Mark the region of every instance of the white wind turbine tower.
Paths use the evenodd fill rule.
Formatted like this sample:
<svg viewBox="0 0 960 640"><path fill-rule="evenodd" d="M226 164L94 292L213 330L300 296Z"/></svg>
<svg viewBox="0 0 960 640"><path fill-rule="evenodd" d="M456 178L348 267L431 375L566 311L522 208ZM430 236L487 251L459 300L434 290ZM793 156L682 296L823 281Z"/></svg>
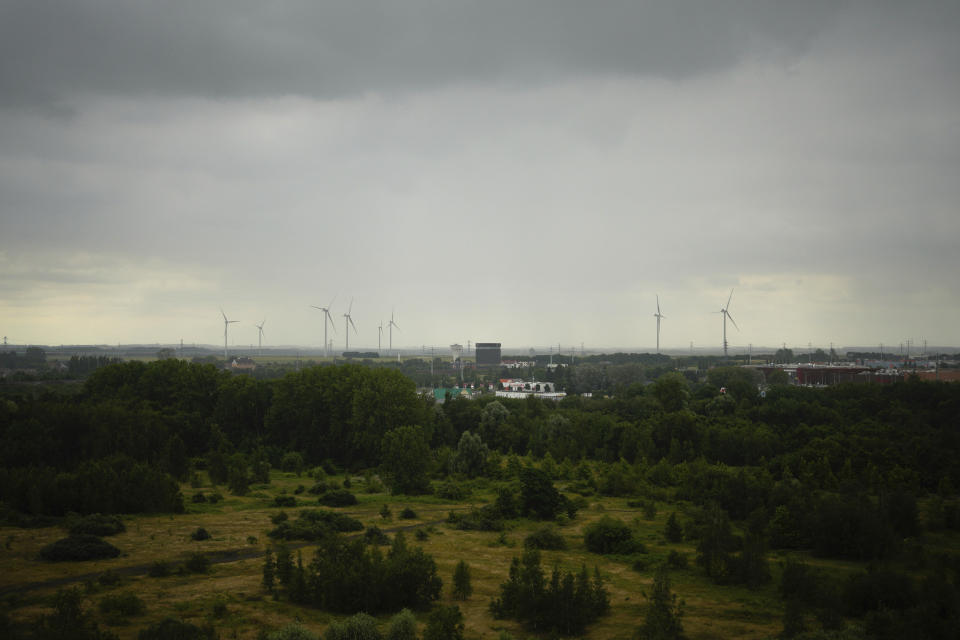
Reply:
<svg viewBox="0 0 960 640"><path fill-rule="evenodd" d="M661 313L659 303L659 298L657 294L657 312L653 315L656 319L656 353L659 354L660 352L659 339L660 341L660 333L661 319L665 317Z"/></svg>
<svg viewBox="0 0 960 640"><path fill-rule="evenodd" d="M378 356L380 355L381 349L383 329L383 328L382 320L378 326Z"/></svg>
<svg viewBox="0 0 960 640"><path fill-rule="evenodd" d="M728 318L735 328L739 331L739 328L728 311L732 297L733 290L732 288L726 305L717 313L721 313L723 316L723 349L724 357L728 357L728 344L726 336L726 322Z"/></svg>
<svg viewBox="0 0 960 640"><path fill-rule="evenodd" d="M325 357L329 357L329 343L327 337L327 330L328 324L333 327L335 333L335 324L332 319L331 315L329 311L336 296L330 302L326 307L322 307L311 305L311 307L320 310L324 313L324 349Z"/></svg>
<svg viewBox="0 0 960 640"><path fill-rule="evenodd" d="M265 324L265 317L262 322L258 325L253 325L258 328L258 356L262 356L262 347L263 327Z"/></svg>
<svg viewBox="0 0 960 640"><path fill-rule="evenodd" d="M240 321L234 320L229 320L225 314L225 313L221 307L221 314L223 315L224 323L224 355L225 363L228 358L228 348L227 344L228 336L228 325L231 323L236 323Z"/></svg>
<svg viewBox="0 0 960 640"><path fill-rule="evenodd" d="M389 332L389 347L392 352L392 331L395 327L398 331L400 330L399 326L395 323L394 318L394 312L392 309L391 313L391 317L388 324Z"/></svg>
<svg viewBox="0 0 960 640"><path fill-rule="evenodd" d="M351 325L356 333L358 333L355 325L353 321L351 315L353 298L350 303L348 308L348 312L342 315L345 319L345 351L349 351L349 330Z"/></svg>

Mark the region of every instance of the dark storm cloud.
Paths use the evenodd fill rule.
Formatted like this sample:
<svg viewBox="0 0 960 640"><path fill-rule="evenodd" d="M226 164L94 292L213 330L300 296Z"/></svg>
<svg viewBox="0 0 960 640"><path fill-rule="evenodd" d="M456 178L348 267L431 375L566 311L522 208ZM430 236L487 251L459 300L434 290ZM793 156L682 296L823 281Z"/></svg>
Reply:
<svg viewBox="0 0 960 640"><path fill-rule="evenodd" d="M289 0L280 2L196 1L147 2L126 0L23 0L4 3L0 13L0 99L5 106L54 105L74 92L232 97L283 94L329 97L372 91L390 91L493 80L507 83L549 81L560 75L601 73L685 77L735 65L750 47L788 56L801 51L835 12L830 2L774 2L754 0L731 2L497 2L317 2Z"/></svg>

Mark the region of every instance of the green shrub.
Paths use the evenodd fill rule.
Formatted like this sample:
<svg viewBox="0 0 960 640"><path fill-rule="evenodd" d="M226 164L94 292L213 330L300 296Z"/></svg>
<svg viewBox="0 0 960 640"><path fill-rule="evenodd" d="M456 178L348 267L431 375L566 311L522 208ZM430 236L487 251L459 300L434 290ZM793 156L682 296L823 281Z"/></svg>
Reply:
<svg viewBox="0 0 960 640"><path fill-rule="evenodd" d="M202 527L198 527L196 530L191 533L191 539L195 541L202 541L210 539L211 537L208 531Z"/></svg>
<svg viewBox="0 0 960 640"><path fill-rule="evenodd" d="M387 545L391 543L387 535L379 528L375 526L369 526L364 533L364 538L369 544L380 545Z"/></svg>
<svg viewBox="0 0 960 640"><path fill-rule="evenodd" d="M299 476L302 472L304 465L304 461L302 455L297 452L289 452L282 457L280 465L282 471L289 472L294 472Z"/></svg>
<svg viewBox="0 0 960 640"><path fill-rule="evenodd" d="M213 504L215 504L223 500L223 495L218 492L214 492L208 497L208 501Z"/></svg>
<svg viewBox="0 0 960 640"><path fill-rule="evenodd" d="M643 545L634 539L632 531L629 526L622 521L609 516L605 516L599 520L587 526L584 532L584 542L587 549L592 552L600 554L627 554L645 551Z"/></svg>
<svg viewBox="0 0 960 640"><path fill-rule="evenodd" d="M469 599L472 593L471 574L469 565L461 559L456 566L453 576L453 583L452 594L455 599L460 600L465 600Z"/></svg>
<svg viewBox="0 0 960 640"><path fill-rule="evenodd" d="M676 517L676 512L670 514L666 523L664 533L667 540L671 542L680 542L683 538L683 531Z"/></svg>
<svg viewBox="0 0 960 640"><path fill-rule="evenodd" d="M164 577L168 576L173 572L168 562L162 561L157 561L152 563L148 571L148 575L151 577Z"/></svg>
<svg viewBox="0 0 960 640"><path fill-rule="evenodd" d="M343 621L335 621L331 623L324 635L324 640L382 640L382 636L379 632L376 625L376 620L371 616L365 613L358 613Z"/></svg>
<svg viewBox="0 0 960 640"><path fill-rule="evenodd" d="M424 640L464 640L464 630L463 615L458 606L440 606L431 611L423 635Z"/></svg>
<svg viewBox="0 0 960 640"><path fill-rule="evenodd" d="M140 631L137 636L138 640L215 640L218 636L213 628L209 626L201 627L172 618L168 618Z"/></svg>
<svg viewBox="0 0 960 640"><path fill-rule="evenodd" d="M99 609L101 613L123 617L142 615L146 610L144 603L138 596L132 593L121 593L119 594L106 596L99 602Z"/></svg>
<svg viewBox="0 0 960 640"><path fill-rule="evenodd" d="M205 573L209 570L210 562L205 554L197 552L190 555L184 565L185 570L190 573Z"/></svg>
<svg viewBox="0 0 960 640"><path fill-rule="evenodd" d="M688 560L686 554L684 554L675 550L671 550L668 555L666 562L668 567L676 569L686 569L688 565Z"/></svg>
<svg viewBox="0 0 960 640"><path fill-rule="evenodd" d="M545 550L562 550L567 548L566 539L553 527L547 526L539 529L527 536L524 540L524 547L529 548Z"/></svg>
<svg viewBox="0 0 960 640"><path fill-rule="evenodd" d="M213 616L217 618L221 618L228 614L228 609L226 601L222 600L218 600L214 602L212 609Z"/></svg>
<svg viewBox="0 0 960 640"><path fill-rule="evenodd" d="M324 481L318 481L306 491L311 494L317 495L322 494L329 490L334 488L334 485L328 485L328 483Z"/></svg>
<svg viewBox="0 0 960 640"><path fill-rule="evenodd" d="M357 504L357 499L355 495L346 490L340 489L326 492L318 498L318 502L323 505L331 507L336 507L351 506Z"/></svg>
<svg viewBox="0 0 960 640"><path fill-rule="evenodd" d="M326 510L302 510L295 521L282 520L276 523L276 528L269 532L268 536L275 539L292 540L296 539L310 541L319 539L335 531L340 532L361 531L364 527L360 521L344 514Z"/></svg>
<svg viewBox="0 0 960 640"><path fill-rule="evenodd" d="M435 495L444 499L457 501L465 499L470 496L471 492L469 488L460 484L451 481L447 481L440 484L435 491Z"/></svg>
<svg viewBox="0 0 960 640"><path fill-rule="evenodd" d="M70 527L70 534L75 535L79 535L83 534L97 536L106 536L113 535L124 532L127 529L121 519L117 516L112 515L92 514L84 517Z"/></svg>
<svg viewBox="0 0 960 640"><path fill-rule="evenodd" d="M281 495L275 497L273 501L272 506L279 507L296 507L296 499L294 496L286 495Z"/></svg>
<svg viewBox="0 0 960 640"><path fill-rule="evenodd" d="M400 512L399 517L401 519L415 519L418 517L415 511L408 507L406 507Z"/></svg>
<svg viewBox="0 0 960 640"><path fill-rule="evenodd" d="M505 525L494 506L490 505L486 505L478 509L473 509L466 514L461 514L451 511L448 516L447 522L453 525L458 529L463 530L498 531L502 531Z"/></svg>
<svg viewBox="0 0 960 640"><path fill-rule="evenodd" d="M194 503L203 503L207 502L207 498L203 492L195 492L190 500Z"/></svg>
<svg viewBox="0 0 960 640"><path fill-rule="evenodd" d="M120 550L111 544L93 535L72 535L54 542L42 548L39 555L44 559L51 561L81 561L116 557L120 555Z"/></svg>
<svg viewBox="0 0 960 640"><path fill-rule="evenodd" d="M408 609L404 608L390 619L389 628L386 636L386 640L417 640L417 622L413 613Z"/></svg>

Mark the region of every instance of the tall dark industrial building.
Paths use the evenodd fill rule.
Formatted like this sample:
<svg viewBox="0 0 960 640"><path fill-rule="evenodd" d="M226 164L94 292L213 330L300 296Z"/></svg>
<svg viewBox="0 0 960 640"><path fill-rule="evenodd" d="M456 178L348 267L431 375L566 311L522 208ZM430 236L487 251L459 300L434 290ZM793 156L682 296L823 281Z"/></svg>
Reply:
<svg viewBox="0 0 960 640"><path fill-rule="evenodd" d="M499 366L501 361L501 343L478 343L475 344L476 362L477 366Z"/></svg>

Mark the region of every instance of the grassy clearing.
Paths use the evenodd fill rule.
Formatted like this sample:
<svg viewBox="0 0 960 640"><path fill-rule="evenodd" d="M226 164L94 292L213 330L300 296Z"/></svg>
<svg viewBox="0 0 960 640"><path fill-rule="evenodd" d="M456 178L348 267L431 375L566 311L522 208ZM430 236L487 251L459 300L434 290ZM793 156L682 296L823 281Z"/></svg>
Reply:
<svg viewBox="0 0 960 640"><path fill-rule="evenodd" d="M8 542L0 557L0 589L9 588L4 597L13 620L28 620L42 614L57 586L10 592L9 587L61 578L75 578L86 591L88 609L122 639L135 638L139 630L168 616L218 627L222 637L255 638L261 628L273 629L296 618L320 634L332 620L328 613L275 600L261 588L262 553L270 541L266 534L273 526L268 518L281 510L270 505L277 495L292 495L298 485L311 486L309 477L274 471L270 485L255 485L248 497L231 496L224 488L183 486L188 513L176 515L149 515L124 518L128 531L108 539L122 551L120 558L91 562L48 563L37 559L40 547L66 535L65 529L0 529L0 540ZM542 552L544 571L549 572L555 563L567 569L598 566L608 585L612 612L588 629L590 638L629 638L643 618L646 602L642 592L650 586L654 568L672 549L686 554L691 567L671 572L674 592L685 602L684 628L691 639L724 638L769 638L781 630L782 604L776 594L780 556L770 556L774 581L760 590L714 585L694 566L695 550L691 543L666 543L662 535L666 520L677 505L658 503L656 516L646 520L639 509L627 508L625 499L591 497L575 519L558 528L568 544L568 550ZM421 546L435 558L444 584L441 603L459 605L465 616L468 638L496 638L502 629L521 639L531 635L512 622L492 619L487 607L507 575L511 560L522 553L523 539L543 524L524 520L513 522L505 532L458 531L445 523L447 513L491 500L491 491L480 486L468 501L451 502L432 497L393 496L387 493L365 493L363 478L350 478L360 503L336 510L387 531L408 529L408 543ZM583 528L607 514L621 519L633 527L636 537L646 545L647 553L625 557L602 557L586 551L583 542ZM192 552L246 551L257 555L212 566L208 574L178 575L156 578L141 574L98 582L97 575L162 561L175 568ZM146 604L146 614L125 620L100 615L96 606L106 593L135 592ZM453 600L450 591L455 565L463 559L471 566L473 596L465 602ZM812 560L828 570L844 573L861 570L861 564ZM297 507L284 509L293 517L300 508L322 508L310 493L297 494ZM196 491L222 493L225 499L217 504L189 502ZM199 526L211 533L210 540L193 541L190 534ZM417 519L400 520L399 513L408 505L417 513ZM394 515L387 521L378 512L387 503ZM429 531L427 538L419 542L413 534L417 528ZM312 547L301 548L305 563L313 557ZM634 560L641 560L642 570L634 569ZM417 614L422 624L426 614Z"/></svg>

